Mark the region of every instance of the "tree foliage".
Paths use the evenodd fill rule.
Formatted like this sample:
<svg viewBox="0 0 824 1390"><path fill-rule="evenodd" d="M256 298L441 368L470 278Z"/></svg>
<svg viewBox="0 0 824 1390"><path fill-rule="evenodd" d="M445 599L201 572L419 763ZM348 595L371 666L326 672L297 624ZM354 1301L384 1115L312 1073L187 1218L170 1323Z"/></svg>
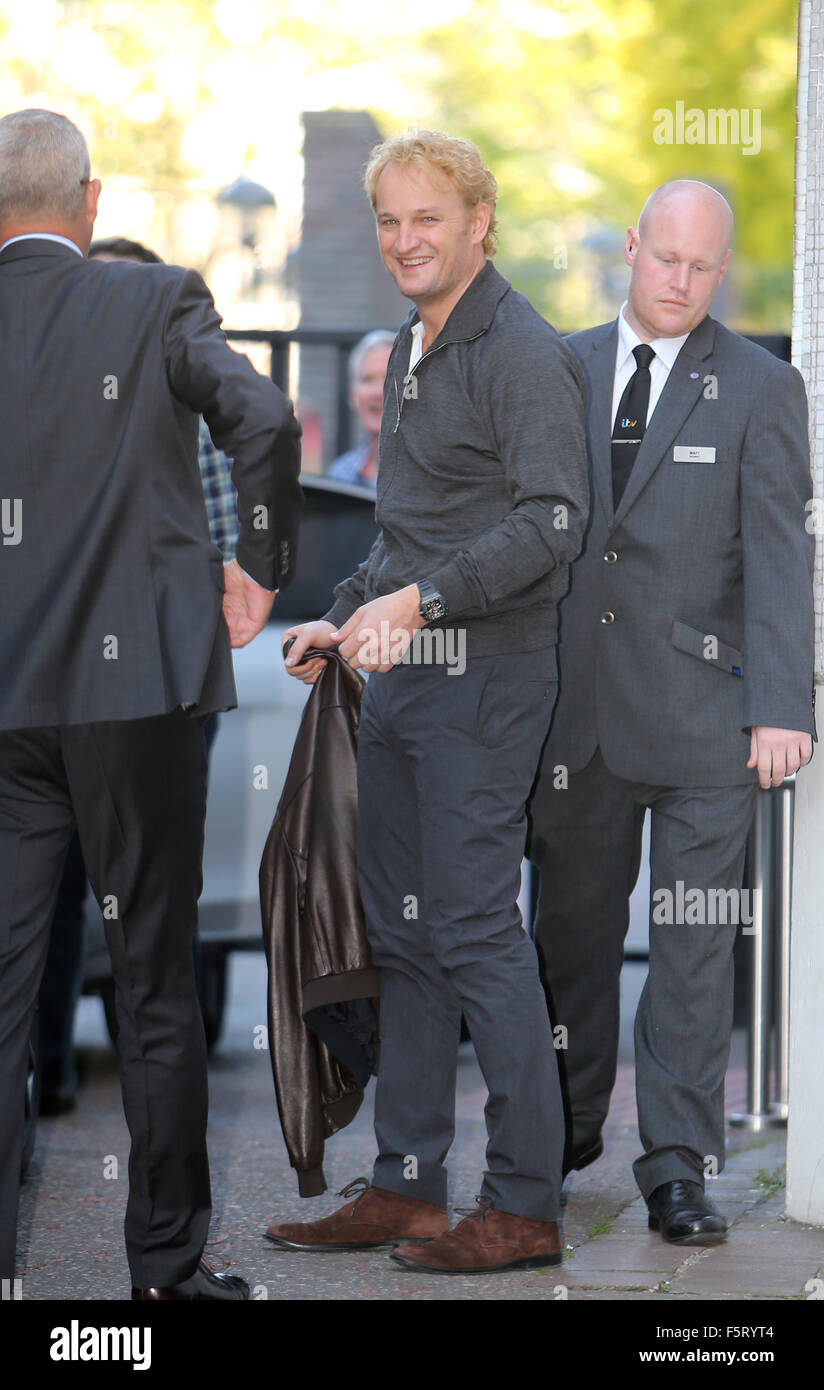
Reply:
<svg viewBox="0 0 824 1390"><path fill-rule="evenodd" d="M0 101L4 110L44 99L78 120L90 137L98 173L178 196L210 176L208 163L195 168L187 135L198 120L248 120L248 148L253 152L268 117L282 123L284 105L365 105L392 131L412 121L467 135L478 142L500 185L501 269L552 318L571 329L613 310L625 277L619 247L650 188L678 174L705 179L726 191L737 216L731 309L738 326L779 330L789 323L792 231L796 18L795 0L665 0L421 0L413 7L395 0L363 0L357 7L326 0L89 0L0 0ZM741 145L656 143L656 113L675 110L678 101L688 108L760 112L761 135L759 152L746 155Z"/></svg>

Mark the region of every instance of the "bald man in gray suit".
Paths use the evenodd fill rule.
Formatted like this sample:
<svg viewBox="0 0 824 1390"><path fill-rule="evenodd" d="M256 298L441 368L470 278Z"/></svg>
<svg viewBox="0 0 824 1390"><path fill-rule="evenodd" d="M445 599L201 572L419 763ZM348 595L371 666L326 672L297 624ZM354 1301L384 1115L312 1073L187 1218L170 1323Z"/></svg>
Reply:
<svg viewBox="0 0 824 1390"><path fill-rule="evenodd" d="M720 194L704 184L681 179L654 191L625 243L631 286L618 320L569 338L587 376L592 512L587 539L560 612L560 695L531 806L531 856L541 872L536 931L553 1021L568 1029L568 1049L560 1055L568 1105L565 1171L584 1168L603 1152L601 1133L616 1072L620 975L631 893L638 873L644 812L651 813L650 963L635 1025L636 1085L643 1152L633 1169L648 1206L650 1227L674 1244L722 1242L728 1224L706 1197L703 1178L724 1166L724 1084L732 1020L732 951L736 933L748 919L741 896L745 844L758 786L778 785L811 757L813 660L812 538L805 526L810 483L805 390L798 371L715 322L707 313L729 264L733 214Z"/></svg>

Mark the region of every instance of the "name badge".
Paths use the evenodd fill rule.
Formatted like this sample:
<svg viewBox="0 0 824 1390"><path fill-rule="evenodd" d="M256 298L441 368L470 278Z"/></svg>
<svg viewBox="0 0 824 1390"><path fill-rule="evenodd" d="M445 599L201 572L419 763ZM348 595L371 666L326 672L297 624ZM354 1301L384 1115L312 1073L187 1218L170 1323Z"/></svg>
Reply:
<svg viewBox="0 0 824 1390"><path fill-rule="evenodd" d="M673 461L679 463L716 463L716 448L705 446L675 446L673 450Z"/></svg>

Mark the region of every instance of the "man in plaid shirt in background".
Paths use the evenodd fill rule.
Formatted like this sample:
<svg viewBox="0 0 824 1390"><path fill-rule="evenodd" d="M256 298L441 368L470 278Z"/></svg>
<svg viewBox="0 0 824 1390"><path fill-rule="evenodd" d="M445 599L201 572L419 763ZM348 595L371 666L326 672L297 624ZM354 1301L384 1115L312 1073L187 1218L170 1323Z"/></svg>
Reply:
<svg viewBox="0 0 824 1390"><path fill-rule="evenodd" d="M226 454L214 446L205 422L201 416L199 425L198 458L210 533L213 542L221 551L225 564L235 558L238 532L236 493L231 477L231 461Z"/></svg>

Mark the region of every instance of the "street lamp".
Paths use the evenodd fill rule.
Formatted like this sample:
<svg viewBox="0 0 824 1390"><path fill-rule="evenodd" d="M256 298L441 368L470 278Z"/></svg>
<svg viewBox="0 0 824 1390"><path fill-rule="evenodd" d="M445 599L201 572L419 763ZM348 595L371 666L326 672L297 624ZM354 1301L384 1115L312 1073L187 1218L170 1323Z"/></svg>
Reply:
<svg viewBox="0 0 824 1390"><path fill-rule="evenodd" d="M234 210L235 226L239 224L240 236L233 238L251 252L253 260L252 289L256 287L262 278L259 263L259 245L262 221L266 215L264 210L270 208L275 212L277 204L274 194L262 184L239 176L235 181L218 193L215 200L220 207Z"/></svg>

